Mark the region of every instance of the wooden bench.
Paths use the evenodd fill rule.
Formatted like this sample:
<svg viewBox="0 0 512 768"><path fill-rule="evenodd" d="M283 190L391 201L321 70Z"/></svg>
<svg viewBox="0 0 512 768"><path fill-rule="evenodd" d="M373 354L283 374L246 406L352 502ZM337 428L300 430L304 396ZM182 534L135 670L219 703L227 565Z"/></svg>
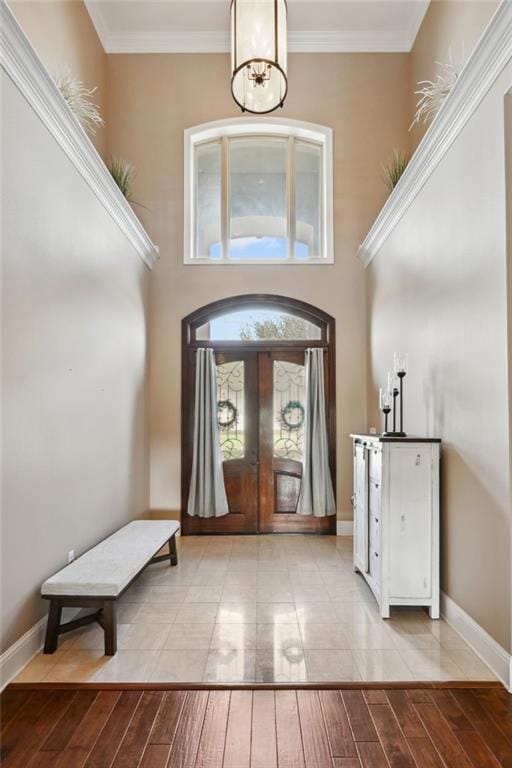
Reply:
<svg viewBox="0 0 512 768"><path fill-rule="evenodd" d="M50 605L44 650L45 654L52 654L57 648L59 635L94 622L100 623L105 632L105 655L115 655L117 648L116 602L145 568L150 564L169 559L171 567L177 565L176 535L180 528L179 523L172 521L134 521L125 526L88 551L43 583L41 590L42 598L50 600ZM64 607L97 607L96 612L61 624L62 611ZM169 554L157 556L158 552L168 544Z"/></svg>

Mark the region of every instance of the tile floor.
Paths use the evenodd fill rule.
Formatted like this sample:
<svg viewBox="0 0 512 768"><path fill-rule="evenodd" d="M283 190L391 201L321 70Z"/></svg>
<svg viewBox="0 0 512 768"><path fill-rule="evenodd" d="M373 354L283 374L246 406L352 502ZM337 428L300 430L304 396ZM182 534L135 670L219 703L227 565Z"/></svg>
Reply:
<svg viewBox="0 0 512 768"><path fill-rule="evenodd" d="M14 682L291 682L359 681L492 680L496 678L457 634L443 621L432 622L424 610L394 609L390 621L380 620L375 600L361 576L353 573L351 537L280 536L187 537L179 540L179 565L171 569L165 562L148 568L118 603L118 653L113 657L103 656L103 630L93 625L61 637L57 653L50 655L37 654Z"/></svg>

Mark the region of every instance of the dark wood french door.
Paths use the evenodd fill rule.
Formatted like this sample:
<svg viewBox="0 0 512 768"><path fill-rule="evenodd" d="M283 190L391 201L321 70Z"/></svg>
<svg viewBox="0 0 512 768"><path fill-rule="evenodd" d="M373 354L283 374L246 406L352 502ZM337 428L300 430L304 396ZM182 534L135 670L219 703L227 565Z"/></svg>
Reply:
<svg viewBox="0 0 512 768"><path fill-rule="evenodd" d="M218 416L225 485L229 504L229 514L220 518L206 519L183 517L185 533L294 533L305 532L328 533L333 531L333 518L319 518L296 515L302 475L305 405L305 347L261 350L240 347L216 351ZM193 426L193 412L189 407L184 425L191 439ZM189 366L193 369L195 350L189 350ZM332 393L326 391L326 399L328 404ZM331 378L326 375L326 388Z"/></svg>

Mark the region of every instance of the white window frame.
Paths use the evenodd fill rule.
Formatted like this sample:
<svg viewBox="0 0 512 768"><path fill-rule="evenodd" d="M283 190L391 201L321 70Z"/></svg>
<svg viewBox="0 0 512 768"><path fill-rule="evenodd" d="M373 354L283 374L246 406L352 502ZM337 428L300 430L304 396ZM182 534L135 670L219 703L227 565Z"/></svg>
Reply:
<svg viewBox="0 0 512 768"><path fill-rule="evenodd" d="M333 130L325 126L301 121L277 118L249 118L243 117L206 123L185 130L184 137L184 265L237 266L266 266L270 264L301 266L328 264L334 264L333 174ZM241 261L227 257L217 260L195 256L195 147L199 144L216 140L222 142L222 199L221 204L222 216L221 225L223 253L227 254L229 205L229 174L227 144L228 138L268 135L287 138L292 146L292 140L297 139L321 146L323 161L322 174L321 253L320 257L298 260L293 252L285 259L269 259ZM288 212L289 242L295 242L295 218L293 214L295 207L295 155L290 150L288 164Z"/></svg>

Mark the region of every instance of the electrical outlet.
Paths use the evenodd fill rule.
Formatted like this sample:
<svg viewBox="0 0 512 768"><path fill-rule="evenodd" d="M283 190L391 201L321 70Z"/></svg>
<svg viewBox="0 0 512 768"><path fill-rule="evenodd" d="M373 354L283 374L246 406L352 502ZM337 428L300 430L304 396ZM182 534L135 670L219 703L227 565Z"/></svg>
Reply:
<svg viewBox="0 0 512 768"><path fill-rule="evenodd" d="M68 564L73 562L75 558L75 554L74 550L70 550L68 553Z"/></svg>
<svg viewBox="0 0 512 768"><path fill-rule="evenodd" d="M370 427L369 430L369 434L374 435L376 435L377 431L375 427Z"/></svg>

